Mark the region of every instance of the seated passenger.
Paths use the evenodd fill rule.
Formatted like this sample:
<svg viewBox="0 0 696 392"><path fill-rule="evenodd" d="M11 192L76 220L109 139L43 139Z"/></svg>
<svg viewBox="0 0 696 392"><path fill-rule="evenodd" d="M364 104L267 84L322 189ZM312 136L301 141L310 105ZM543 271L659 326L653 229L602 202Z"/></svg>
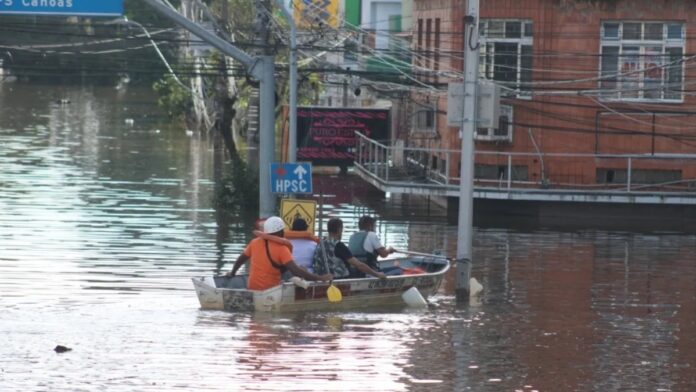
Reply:
<svg viewBox="0 0 696 392"><path fill-rule="evenodd" d="M302 217L296 217L292 224L291 230L285 233L285 237L293 244L292 256L296 264L310 272L314 272L312 264L314 252L317 246L319 239L308 231L308 224Z"/></svg>
<svg viewBox="0 0 696 392"><path fill-rule="evenodd" d="M350 236L348 247L352 254L359 260L363 262L373 269L383 272L388 275L400 275L403 271L398 267L388 267L381 270L378 261L378 256L385 257L397 251L391 247L385 248L377 235L374 231L375 227L375 218L366 215L360 218L358 223L359 231Z"/></svg>
<svg viewBox="0 0 696 392"><path fill-rule="evenodd" d="M363 277L367 274L382 279L386 279L386 275L382 272L376 271L354 257L346 245L340 241L342 235L343 223L341 219L337 218L331 218L328 222L327 226L328 236L321 239L315 250L313 260L313 268L316 274L332 274L335 279L341 279Z"/></svg>

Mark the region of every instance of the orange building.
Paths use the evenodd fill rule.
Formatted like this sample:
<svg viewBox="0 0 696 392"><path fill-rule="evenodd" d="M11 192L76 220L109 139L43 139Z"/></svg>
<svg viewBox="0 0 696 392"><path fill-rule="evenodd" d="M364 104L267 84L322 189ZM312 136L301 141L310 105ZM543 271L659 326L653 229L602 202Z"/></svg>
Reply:
<svg viewBox="0 0 696 392"><path fill-rule="evenodd" d="M437 86L443 92L447 83L461 78L463 45L479 46L480 55L480 76L503 86L504 98L497 128L480 128L475 136L477 153L475 175L477 183L509 181L517 186L561 189L652 188L663 190L693 190L696 183L696 102L692 85L696 52L696 8L691 0L482 0L478 36L464 43L466 3L452 0L413 0L413 72L421 82ZM409 134L404 137L408 146L439 149L460 150L459 128L447 126L447 95L422 89L412 94L413 104ZM458 160L446 157L444 152L433 152L427 163L430 170L458 174Z"/></svg>

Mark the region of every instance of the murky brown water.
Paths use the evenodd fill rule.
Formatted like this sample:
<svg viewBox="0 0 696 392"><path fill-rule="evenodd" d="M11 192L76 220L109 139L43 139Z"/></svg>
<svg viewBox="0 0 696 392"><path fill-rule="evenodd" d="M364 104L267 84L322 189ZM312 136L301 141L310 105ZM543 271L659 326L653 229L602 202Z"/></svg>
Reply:
<svg viewBox="0 0 696 392"><path fill-rule="evenodd" d="M147 92L94 88L0 85L0 391L294 390L471 391L693 391L696 384L696 235L672 233L648 234L621 232L482 229L476 230L474 274L486 287L480 303L456 307L449 280L428 310L280 315L240 314L200 310L189 277L215 272L219 260L233 260L248 237L248 222L231 222L228 232L219 230L211 204L214 168L210 142L166 125ZM407 198L384 201L357 181L325 177L318 179L324 191L339 190L326 199L328 212L345 218L351 230L356 217L368 211L382 218L379 230L388 244L422 252L437 248L454 253L457 228L447 225L442 210ZM60 355L51 350L59 343L74 350Z"/></svg>

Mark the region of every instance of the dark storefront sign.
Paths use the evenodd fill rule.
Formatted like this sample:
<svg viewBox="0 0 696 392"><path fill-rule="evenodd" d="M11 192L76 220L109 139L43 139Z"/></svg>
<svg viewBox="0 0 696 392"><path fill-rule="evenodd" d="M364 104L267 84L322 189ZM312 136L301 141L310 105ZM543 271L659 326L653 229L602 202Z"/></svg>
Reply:
<svg viewBox="0 0 696 392"><path fill-rule="evenodd" d="M355 132L359 132L372 139L384 141L388 139L390 125L388 109L339 108L299 107L297 111L297 140L298 144L297 157L298 161L309 161L316 165L337 166L343 167L353 165L356 141Z"/></svg>

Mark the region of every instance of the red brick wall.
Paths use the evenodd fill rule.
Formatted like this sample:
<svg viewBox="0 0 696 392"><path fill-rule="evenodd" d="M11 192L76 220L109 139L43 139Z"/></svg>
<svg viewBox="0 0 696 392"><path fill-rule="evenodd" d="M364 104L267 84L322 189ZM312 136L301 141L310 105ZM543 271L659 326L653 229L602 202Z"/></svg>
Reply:
<svg viewBox="0 0 696 392"><path fill-rule="evenodd" d="M606 20L641 21L679 21L685 23L686 35L684 52L686 57L696 52L696 6L692 0L627 0L591 2L580 0L481 0L481 18L532 19L534 28L534 43L533 82L560 80L592 79L599 76L600 31L601 23ZM529 129L543 153L652 153L696 153L696 139L689 142L679 139L679 135L687 134L696 135L696 115L669 119L663 118L656 122L653 139L652 115L630 115L602 114L599 123L599 133L595 133L598 111L607 111L592 99L581 96L552 96L538 94L531 100L516 99L504 100L514 105L514 120L516 124L512 143L477 142L477 150L528 152L535 152ZM463 2L447 0L415 0L413 22L416 29L418 19L440 18L444 36L441 40L442 51L462 53L462 22L465 6ZM596 171L604 162L595 159L557 160L546 162L546 175L554 182L565 182L569 178L582 183L595 183ZM696 111L696 98L686 94L683 103L604 103L612 109L646 111ZM446 115L442 114L437 117L440 148L460 149L458 129L446 126ZM535 87L534 92L549 91L551 87L567 90L596 89L600 86L595 79L580 82L560 84L543 88ZM441 71L451 69L461 72L462 66L461 56L441 55ZM540 163L531 157L525 160L529 168L530 180L540 180ZM687 61L684 71L685 90L689 90L689 80L695 75ZM696 169L684 167L683 178L696 177ZM439 98L439 110L447 111L446 98ZM614 134L634 131L644 132L646 136ZM649 167L658 167L663 163L653 162ZM492 158L479 158L481 163Z"/></svg>

